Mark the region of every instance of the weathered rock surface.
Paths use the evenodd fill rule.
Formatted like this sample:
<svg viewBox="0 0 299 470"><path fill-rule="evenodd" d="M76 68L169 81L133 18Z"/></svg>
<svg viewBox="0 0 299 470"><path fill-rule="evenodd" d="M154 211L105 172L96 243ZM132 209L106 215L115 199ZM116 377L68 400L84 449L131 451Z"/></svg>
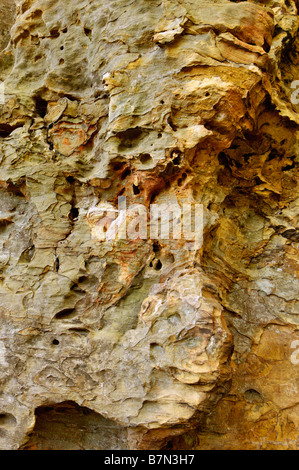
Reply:
<svg viewBox="0 0 299 470"><path fill-rule="evenodd" d="M298 106L292 97L292 83L299 78L298 1L273 0L236 2L221 0L117 0L109 2L102 0L20 0L15 2L0 0L0 78L4 83L5 99L0 112L0 449L57 448L63 441L66 448L167 448L232 449L299 448L299 367L293 359L295 341L299 341L298 278ZM118 196L125 196L128 205L141 204L145 207L173 200L204 205L204 246L192 251L185 240L120 239L101 241L95 237L98 207L117 208ZM73 430L76 442L69 442L69 436L53 439L51 428L63 436L63 423Z"/></svg>

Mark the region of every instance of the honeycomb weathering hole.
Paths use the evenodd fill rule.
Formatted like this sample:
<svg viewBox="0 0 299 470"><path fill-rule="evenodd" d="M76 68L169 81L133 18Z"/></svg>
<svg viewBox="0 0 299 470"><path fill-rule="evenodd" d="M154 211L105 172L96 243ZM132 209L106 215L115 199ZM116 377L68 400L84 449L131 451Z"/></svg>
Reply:
<svg viewBox="0 0 299 470"><path fill-rule="evenodd" d="M17 422L15 417L12 414L8 413L0 413L0 429L6 428L7 427L11 427L15 426Z"/></svg>
<svg viewBox="0 0 299 470"><path fill-rule="evenodd" d="M80 406L71 401L66 401L62 403L39 407L35 411L36 420L34 429L30 434L27 442L22 448L22 450L103 450L107 449L116 450L127 450L127 433L126 428L120 426L114 422L102 416L89 408Z"/></svg>

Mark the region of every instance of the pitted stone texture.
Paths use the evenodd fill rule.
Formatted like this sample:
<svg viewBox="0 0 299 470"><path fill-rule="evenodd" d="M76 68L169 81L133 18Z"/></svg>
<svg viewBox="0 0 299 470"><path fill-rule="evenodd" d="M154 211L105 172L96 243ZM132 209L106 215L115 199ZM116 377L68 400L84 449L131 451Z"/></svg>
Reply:
<svg viewBox="0 0 299 470"><path fill-rule="evenodd" d="M296 376L289 367L280 368L268 350L275 334L271 328L275 324L291 342L297 330L297 258L298 180L296 176L298 105L291 102L291 83L298 78L298 15L295 1L231 2L223 0L177 2L172 0L106 1L19 0L10 38L6 37L0 57L1 75L5 88L5 103L0 106L0 365L0 448L16 449L25 443L36 422L35 409L71 401L102 415L128 431L128 448L161 448L177 436L200 425L208 437L199 447L221 446L215 437L214 418L231 412L236 400L246 411L250 403L266 399L271 404L259 413L262 420L273 407L294 423L295 413L284 410L298 403L275 391L279 374L295 388ZM204 245L199 251L186 250L186 240L116 240L102 242L94 238L96 208L106 205L116 210L119 196L125 196L128 204L143 204L145 208L174 199L204 206ZM255 433L256 439L274 441L260 432ZM277 444L289 446L289 440L280 436ZM12 9L1 3L9 18Z"/></svg>
<svg viewBox="0 0 299 470"><path fill-rule="evenodd" d="M13 25L15 20L16 10L16 2L13 0L1 0L0 5L0 50L2 50L8 45L10 38L10 30Z"/></svg>

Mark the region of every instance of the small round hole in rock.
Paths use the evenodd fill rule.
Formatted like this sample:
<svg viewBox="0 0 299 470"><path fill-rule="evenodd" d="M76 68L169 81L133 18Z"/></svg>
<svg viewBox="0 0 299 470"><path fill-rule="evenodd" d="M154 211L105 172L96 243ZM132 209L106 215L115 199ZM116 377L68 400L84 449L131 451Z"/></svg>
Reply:
<svg viewBox="0 0 299 470"><path fill-rule="evenodd" d="M92 33L92 30L88 28L84 28L84 32L87 37L90 37Z"/></svg>
<svg viewBox="0 0 299 470"><path fill-rule="evenodd" d="M179 165L181 162L181 157L179 156L175 157L173 160L173 164L175 165Z"/></svg>
<svg viewBox="0 0 299 470"><path fill-rule="evenodd" d="M52 342L53 345L59 345L59 341L56 339L55 338Z"/></svg>
<svg viewBox="0 0 299 470"><path fill-rule="evenodd" d="M60 36L60 32L58 31L59 30L55 28L51 30L50 33L51 37L54 38L58 38Z"/></svg>
<svg viewBox="0 0 299 470"><path fill-rule="evenodd" d="M162 264L160 260L158 260L157 264L156 262L155 270L158 271L162 269Z"/></svg>
<svg viewBox="0 0 299 470"><path fill-rule="evenodd" d="M253 389L250 389L246 391L244 395L245 400L252 403L261 402L263 401L263 399L260 393L257 391Z"/></svg>
<svg viewBox="0 0 299 470"><path fill-rule="evenodd" d="M142 154L140 157L140 162L143 164L147 164L151 162L152 162L152 158L150 154Z"/></svg>

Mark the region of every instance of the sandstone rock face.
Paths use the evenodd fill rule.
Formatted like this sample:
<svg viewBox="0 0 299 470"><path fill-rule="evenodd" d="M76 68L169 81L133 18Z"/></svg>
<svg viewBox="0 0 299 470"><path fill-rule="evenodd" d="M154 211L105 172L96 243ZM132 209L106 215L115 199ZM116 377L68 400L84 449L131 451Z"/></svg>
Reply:
<svg viewBox="0 0 299 470"><path fill-rule="evenodd" d="M299 449L299 384L298 233L298 100L295 81L299 79L298 2L294 0L233 1L223 0L113 0L71 0L0 0L0 75L4 91L0 114L0 449L56 449L63 444L65 448L96 449L179 449ZM203 211L203 243L199 246L190 244L188 238L116 237L100 239L101 217L117 211L120 196L132 210L127 223L133 225L137 204L149 211L154 204L202 205ZM63 434L64 423L73 431L74 441Z"/></svg>

